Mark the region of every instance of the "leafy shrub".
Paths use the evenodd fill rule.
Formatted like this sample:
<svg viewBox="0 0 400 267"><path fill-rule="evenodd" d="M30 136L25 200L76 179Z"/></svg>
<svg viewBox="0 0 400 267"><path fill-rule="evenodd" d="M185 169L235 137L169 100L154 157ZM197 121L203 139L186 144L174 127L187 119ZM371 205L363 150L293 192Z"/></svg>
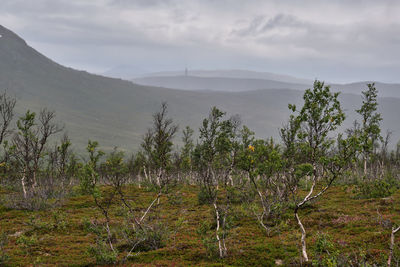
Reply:
<svg viewBox="0 0 400 267"><path fill-rule="evenodd" d="M198 204L201 205L208 204L212 203L212 202L214 198L213 194L203 186L201 186L198 195Z"/></svg>
<svg viewBox="0 0 400 267"><path fill-rule="evenodd" d="M83 230L87 233L92 233L98 236L101 236L103 230L101 225L100 225L95 221L90 221L90 219L86 217L85 216L82 220L82 226Z"/></svg>
<svg viewBox="0 0 400 267"><path fill-rule="evenodd" d="M79 190L81 194L85 195L92 194L94 189L95 182L94 179L98 179L98 174L92 165L88 164L87 164L80 169L78 173L79 181Z"/></svg>
<svg viewBox="0 0 400 267"><path fill-rule="evenodd" d="M377 179L370 182L360 181L357 183L355 189L353 190L354 194L355 192L356 198L380 198L387 197L391 195L400 187L400 182L390 177L388 177L384 179Z"/></svg>
<svg viewBox="0 0 400 267"><path fill-rule="evenodd" d="M338 266L337 259L339 252L335 247L331 240L331 238L328 234L322 233L318 233L317 235L314 252L315 252L315 258L312 263L315 266L333 267Z"/></svg>
<svg viewBox="0 0 400 267"><path fill-rule="evenodd" d="M206 250L207 257L211 258L214 257L218 256L217 240L214 234L210 234L210 230L212 229L212 225L205 221L203 221L199 226L197 230L196 231L198 235L199 235L204 246Z"/></svg>
<svg viewBox="0 0 400 267"><path fill-rule="evenodd" d="M66 216L64 212L57 210L58 211L53 211L51 217L52 221L48 219L44 220L37 216L30 216L29 220L26 224L32 228L30 232L38 232L42 233L51 231L56 230L61 231L65 231L69 225L66 219Z"/></svg>
<svg viewBox="0 0 400 267"><path fill-rule="evenodd" d="M32 251L34 246L37 245L38 239L37 241L36 235L28 236L27 236L23 234L17 238L16 243L17 244L22 246L23 250L25 250L26 254L31 254Z"/></svg>
<svg viewBox="0 0 400 267"><path fill-rule="evenodd" d="M386 255L382 254L380 259L375 257L369 253L368 252L367 250L359 248L358 251L354 251L348 254L342 254L338 255L337 260L337 265L335 266L359 266L366 267L385 266L387 260ZM397 266L395 259L393 262L393 266Z"/></svg>
<svg viewBox="0 0 400 267"><path fill-rule="evenodd" d="M114 264L117 262L118 252L117 250L112 251L108 245L107 245L105 241L100 238L96 238L96 244L93 246L89 247L88 251L89 255L95 258L97 264Z"/></svg>
<svg viewBox="0 0 400 267"><path fill-rule="evenodd" d="M168 229L160 223L157 223L152 225L147 224L147 225L143 224L142 226L135 229L131 227L127 226L122 228L122 232L130 251L134 247L133 251L145 251L156 250L165 246L166 245L166 241L169 235Z"/></svg>
<svg viewBox="0 0 400 267"><path fill-rule="evenodd" d="M158 223L151 226L148 226L142 229L139 229L137 233L138 238L143 240L138 248L138 249L143 251L156 250L165 246L165 242L167 238L168 234L168 229L161 224L162 223Z"/></svg>
<svg viewBox="0 0 400 267"><path fill-rule="evenodd" d="M157 184L147 180L144 180L142 183L142 185L145 191L148 192L159 192L160 188Z"/></svg>
<svg viewBox="0 0 400 267"><path fill-rule="evenodd" d="M41 220L38 216L33 216L33 215L29 217L29 222L28 220L27 225L31 227L31 231L29 232L38 232L42 233L46 232L51 231L52 227L51 223L50 222Z"/></svg>
<svg viewBox="0 0 400 267"><path fill-rule="evenodd" d="M253 200L255 196L255 190L250 190L247 188L241 188L228 186L227 189L227 194L229 195L229 199L231 203L236 204L240 204L245 202L249 202Z"/></svg>
<svg viewBox="0 0 400 267"><path fill-rule="evenodd" d="M52 230L53 229L61 231L65 231L68 228L69 224L67 220L67 217L65 213L61 211L57 210L52 213L53 222L52 226Z"/></svg>

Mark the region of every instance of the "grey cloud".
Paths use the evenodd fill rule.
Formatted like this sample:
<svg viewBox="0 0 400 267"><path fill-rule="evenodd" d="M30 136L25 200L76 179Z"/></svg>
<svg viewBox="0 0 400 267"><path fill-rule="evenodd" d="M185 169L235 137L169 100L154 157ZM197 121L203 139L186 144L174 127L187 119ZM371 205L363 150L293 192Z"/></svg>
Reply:
<svg viewBox="0 0 400 267"><path fill-rule="evenodd" d="M302 27L306 24L294 16L293 15L279 14L272 18L262 27L261 32L264 32L269 30L272 29L280 27Z"/></svg>
<svg viewBox="0 0 400 267"><path fill-rule="evenodd" d="M400 2L392 0L383 1L365 0L346 1L342 0L269 1L255 0L95 0L2 0L0 14L4 25L14 31L43 53L60 62L80 69L86 68L90 71L112 68L119 65L130 64L160 71L164 68L181 69L185 65L206 68L248 68L276 72L284 72L309 78L322 75L329 79L336 79L354 74L355 79L368 79L372 76L390 81L400 81L397 72L400 67L400 55L397 51L400 44Z"/></svg>
<svg viewBox="0 0 400 267"><path fill-rule="evenodd" d="M237 34L243 37L250 35L256 36L267 32L274 29L281 27L287 27L296 28L307 27L306 23L295 17L296 16L280 13L268 19L267 16L262 16L264 15L257 16L253 19L251 21L247 27L240 29L231 31L233 35Z"/></svg>
<svg viewBox="0 0 400 267"><path fill-rule="evenodd" d="M158 6L168 6L172 5L174 1L170 0L111 0L108 4L111 6L121 6L126 8L127 7L137 7L150 8Z"/></svg>

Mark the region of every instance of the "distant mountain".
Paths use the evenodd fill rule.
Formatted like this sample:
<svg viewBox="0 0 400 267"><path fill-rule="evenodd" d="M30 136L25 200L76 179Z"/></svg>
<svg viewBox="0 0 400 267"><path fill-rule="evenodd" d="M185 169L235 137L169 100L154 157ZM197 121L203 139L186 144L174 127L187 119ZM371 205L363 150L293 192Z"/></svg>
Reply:
<svg viewBox="0 0 400 267"><path fill-rule="evenodd" d="M142 85L163 87L194 91L205 90L215 91L234 92L248 91L262 89L290 89L303 90L310 86L312 83L307 85L303 84L290 83L272 80L261 79L239 78L211 77L183 76L149 76L151 77L138 78L133 80L134 82Z"/></svg>
<svg viewBox="0 0 400 267"><path fill-rule="evenodd" d="M307 83L298 83L286 82L275 80L237 77L233 78L221 77L191 76L179 75L181 76L162 75L164 73L156 73L155 75L159 75L161 76L148 76L134 79L133 81L138 84L149 86L155 86L185 90L195 91L204 90L216 91L233 92L247 91L263 89L283 89L304 90L311 87L313 82L311 80ZM360 95L363 90L366 90L366 83L371 83L374 81L365 81L363 82L359 82L347 84L337 84L326 82L335 90L344 93L355 94ZM400 84L390 84L378 82L374 82L377 88L381 97L395 97L400 98ZM170 72L166 72L166 74L173 74ZM217 75L218 71L214 73Z"/></svg>
<svg viewBox="0 0 400 267"><path fill-rule="evenodd" d="M171 115L182 128L187 125L197 130L202 120L208 113L211 106L216 106L230 114L237 114L241 115L243 122L256 132L259 137L278 136L278 128L284 124L289 114L287 107L288 103L300 103L302 94L301 90L276 89L238 92L188 91L147 86L143 86L119 79L108 78L79 71L59 65L28 46L24 40L0 25L0 90L7 89L9 94L14 94L18 99L17 116L21 115L27 108L37 112L42 107L47 107L56 111L57 119L65 123L66 128L73 142L82 150L86 145L88 139L97 140L106 149L111 149L115 146L130 150L138 149L143 134L151 124L152 115L159 107L161 101L168 101ZM400 99L394 98L379 98L380 108L384 118L383 127L395 130L392 140L396 141L400 139L400 125L398 115L400 111ZM343 94L341 98L349 116L345 126L350 126L355 116L353 110L361 104L360 96L348 94ZM178 143L180 138L175 138Z"/></svg>
<svg viewBox="0 0 400 267"><path fill-rule="evenodd" d="M371 83L375 83L375 85L378 91L378 95L381 97L393 97L400 98L400 84L392 84L379 82L369 81L362 81L364 82L360 82L345 84L332 84L331 86L336 89L344 93L355 94L361 94L361 92L367 89L367 88L366 84Z"/></svg>
<svg viewBox="0 0 400 267"><path fill-rule="evenodd" d="M305 84L312 84L313 80L304 79L291 76L267 72L263 72L235 69L230 70L193 70L171 71L158 72L146 74L138 77L136 76L130 76L133 78L156 77L184 76L185 75L189 76L202 77L214 77L225 78L248 79L257 79L270 80L288 83Z"/></svg>
<svg viewBox="0 0 400 267"><path fill-rule="evenodd" d="M141 67L129 65L121 65L113 68L103 73L100 74L107 77L115 78L119 78L127 80L133 79L131 78L141 76L149 72L147 69Z"/></svg>

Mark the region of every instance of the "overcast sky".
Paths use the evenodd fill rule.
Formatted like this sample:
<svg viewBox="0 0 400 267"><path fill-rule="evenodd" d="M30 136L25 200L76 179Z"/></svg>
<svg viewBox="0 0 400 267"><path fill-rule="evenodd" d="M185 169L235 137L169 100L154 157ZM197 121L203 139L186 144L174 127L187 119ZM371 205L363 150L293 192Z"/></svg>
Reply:
<svg viewBox="0 0 400 267"><path fill-rule="evenodd" d="M52 59L64 65L92 72L101 73L118 66L129 66L137 72L185 69L217 69L238 68L287 74L310 79L316 78L333 82L343 82L361 80L377 80L389 82L400 82L400 1L356 0L286 0L269 1L265 0L0 0L0 23L18 34L33 47Z"/></svg>

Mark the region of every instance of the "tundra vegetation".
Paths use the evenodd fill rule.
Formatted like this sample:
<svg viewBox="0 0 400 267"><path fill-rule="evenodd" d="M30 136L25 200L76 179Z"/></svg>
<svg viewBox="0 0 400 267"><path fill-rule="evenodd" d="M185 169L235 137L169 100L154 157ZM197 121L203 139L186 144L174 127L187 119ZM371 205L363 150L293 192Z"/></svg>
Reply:
<svg viewBox="0 0 400 267"><path fill-rule="evenodd" d="M97 141L89 140L85 155L78 155L73 151L71 142L51 110L43 109L36 113L28 110L23 116L15 117L14 110L16 99L4 93L0 95L0 194L0 265L100 265L121 264L269 266L274 265L297 266L398 266L400 262L399 238L400 220L400 142L394 149L389 147L390 131L383 138L380 126L382 118L377 109L377 91L374 84L368 84L356 111L360 116L350 129L343 129L342 124L346 117L337 94L322 82L316 80L313 87L304 91L303 106L287 105L292 113L280 130L280 139L260 139L235 116L229 116L215 106L204 119L198 132L188 127L183 128L181 147L173 146L180 130L168 113L168 106L165 102L153 116L152 125L144 135L139 151L130 155L118 148L105 153Z"/></svg>

